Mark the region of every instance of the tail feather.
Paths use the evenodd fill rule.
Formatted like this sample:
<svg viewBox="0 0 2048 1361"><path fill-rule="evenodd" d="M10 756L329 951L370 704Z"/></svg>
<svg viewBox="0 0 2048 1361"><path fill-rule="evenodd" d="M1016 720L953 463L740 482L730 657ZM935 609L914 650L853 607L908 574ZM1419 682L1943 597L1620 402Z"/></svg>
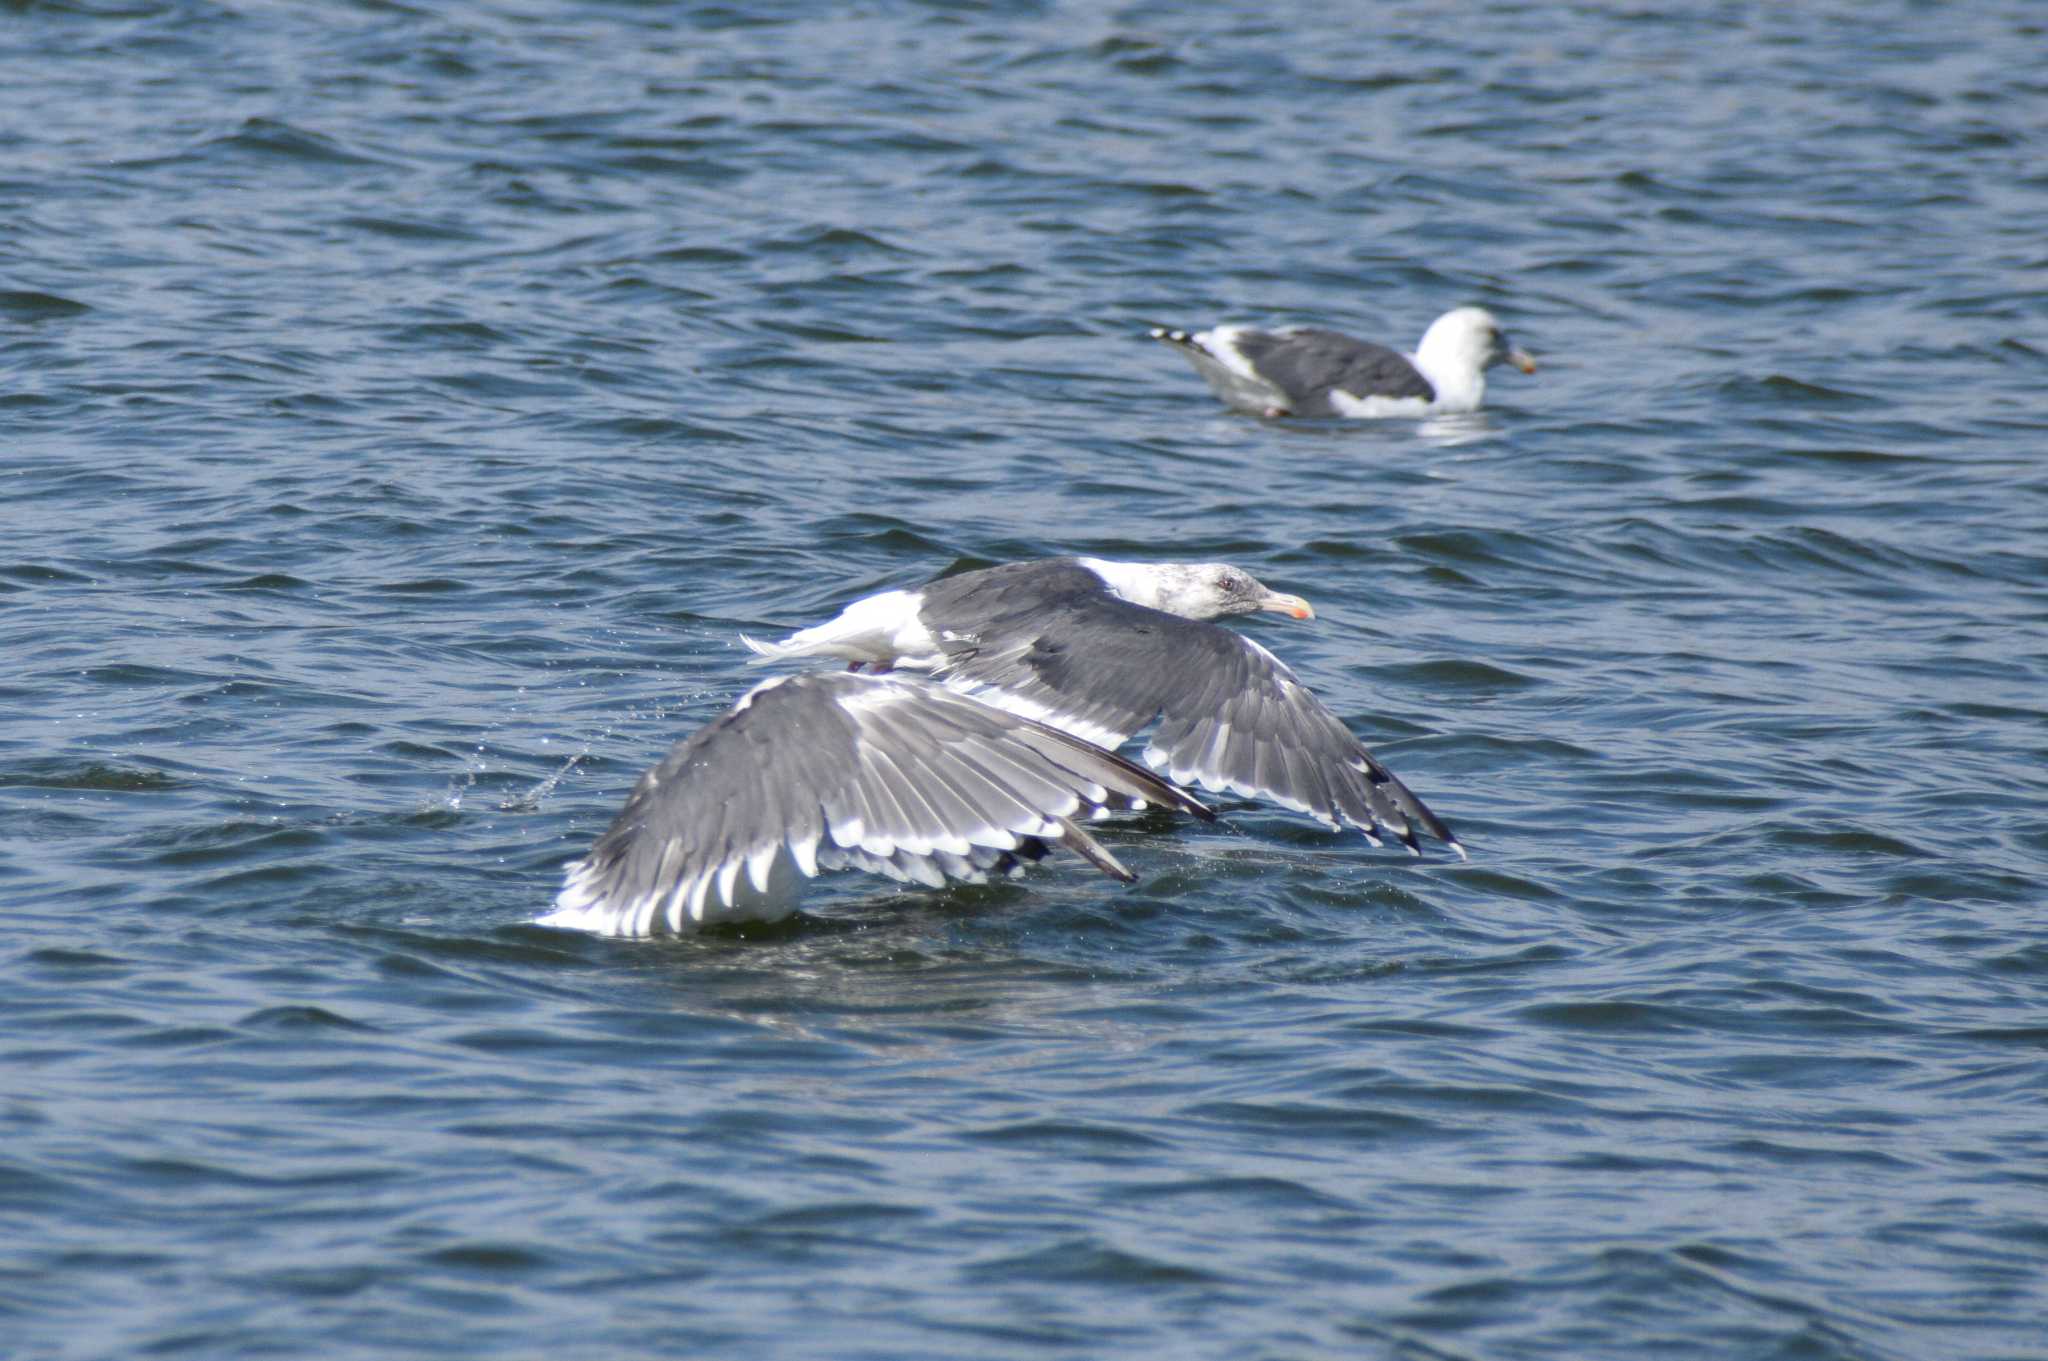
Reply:
<svg viewBox="0 0 2048 1361"><path fill-rule="evenodd" d="M747 665L761 665L771 661L805 654L799 649L791 648L786 643L758 640L742 632L739 637L743 645L756 655L745 660Z"/></svg>

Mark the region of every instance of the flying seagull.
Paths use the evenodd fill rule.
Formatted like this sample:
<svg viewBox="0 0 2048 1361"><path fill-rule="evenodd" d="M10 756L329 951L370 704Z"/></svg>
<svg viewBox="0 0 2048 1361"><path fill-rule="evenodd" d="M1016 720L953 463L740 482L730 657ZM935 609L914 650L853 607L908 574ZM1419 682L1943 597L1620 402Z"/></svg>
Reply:
<svg viewBox="0 0 2048 1361"><path fill-rule="evenodd" d="M1418 830L1466 857L1451 829L1381 763L1284 663L1256 642L1211 620L1260 610L1313 618L1306 600L1270 590L1242 569L1224 564L1150 564L1061 557L1002 565L857 599L832 620L775 642L742 640L765 659L832 657L859 666L921 671L976 700L1037 720L1110 751L1152 726L1143 761L1177 783L1244 797L1265 798L1334 827L1354 826L1375 843L1388 834L1419 855Z"/></svg>
<svg viewBox="0 0 2048 1361"><path fill-rule="evenodd" d="M678 935L715 922L776 921L794 912L805 880L824 871L855 868L930 886L1015 872L1059 844L1125 883L1135 877L1080 825L1080 819L1156 805L1211 819L1208 808L1141 767L1053 727L991 707L916 677L818 672L766 680L702 730L680 742L640 780L611 826L584 857L570 864L553 910L540 923L620 936Z"/></svg>
<svg viewBox="0 0 2048 1361"><path fill-rule="evenodd" d="M1513 344L1492 314L1479 307L1463 307L1447 312L1430 325L1413 355L1321 328L1262 329L1226 325L1199 332L1154 328L1150 335L1179 349L1224 402L1256 415L1371 418L1463 413L1479 410L1485 393L1485 369L1508 362L1527 374L1535 372L1535 359Z"/></svg>

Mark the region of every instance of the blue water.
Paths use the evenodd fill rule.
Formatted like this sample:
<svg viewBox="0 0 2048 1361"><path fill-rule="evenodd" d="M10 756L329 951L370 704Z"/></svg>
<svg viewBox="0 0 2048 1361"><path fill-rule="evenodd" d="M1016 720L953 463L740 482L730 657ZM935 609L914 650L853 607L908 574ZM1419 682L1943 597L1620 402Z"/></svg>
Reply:
<svg viewBox="0 0 2048 1361"><path fill-rule="evenodd" d="M525 0L428 6L27 1L0 12L0 1345L8 1358L751 1357L2022 1358L2048 1355L2048 23L2033 3L1584 6L661 5ZM1142 818L1107 834L1143 883L1124 892L1067 858L1014 885L932 892L842 876L790 924L648 945L531 925L641 770L755 679L736 643L951 567L1058 552L1235 560L1319 613L1250 623L1473 848L1414 861L1268 808L1231 804L1213 828ZM1435 423L1262 423L1225 411L1146 326L1310 320L1401 345L1459 302L1491 306L1543 369L1496 373L1484 413Z"/></svg>

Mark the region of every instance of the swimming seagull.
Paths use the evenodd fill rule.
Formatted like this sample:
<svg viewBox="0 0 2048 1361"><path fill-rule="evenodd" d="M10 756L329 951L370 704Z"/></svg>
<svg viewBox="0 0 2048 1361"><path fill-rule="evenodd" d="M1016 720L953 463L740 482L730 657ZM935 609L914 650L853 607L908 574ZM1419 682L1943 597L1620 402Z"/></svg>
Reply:
<svg viewBox="0 0 2048 1361"><path fill-rule="evenodd" d="M1418 829L1466 857L1450 828L1374 757L1285 664L1258 643L1210 620L1259 610L1312 619L1308 602L1267 588L1241 569L1224 564L1147 564L1086 558L1060 558L1008 564L937 579L915 589L887 591L852 602L834 619L776 642L741 640L764 658L832 657L860 666L918 670L980 701L1048 724L1110 751L1157 722L1142 759L1175 782L1239 796L1265 798L1330 825L1358 827L1375 845L1388 833L1419 855Z"/></svg>
<svg viewBox="0 0 2048 1361"><path fill-rule="evenodd" d="M1479 307L1460 307L1433 321L1412 356L1325 329L1291 328L1271 331L1227 325L1196 333L1154 327L1149 335L1179 349L1224 402L1255 415L1376 418L1473 412L1482 406L1486 368L1508 362L1525 373L1535 372L1535 359L1514 345L1491 313Z"/></svg>
<svg viewBox="0 0 2048 1361"><path fill-rule="evenodd" d="M639 781L617 818L583 858L567 866L563 889L541 923L627 937L685 933L711 923L779 920L794 911L805 880L829 869L860 869L927 886L1012 873L1061 844L1125 883L1135 877L1079 825L1078 819L1158 805L1208 819L1214 815L1198 801L1133 763L1047 725L978 702L916 677L823 672L771 679L749 691L732 709L680 743Z"/></svg>

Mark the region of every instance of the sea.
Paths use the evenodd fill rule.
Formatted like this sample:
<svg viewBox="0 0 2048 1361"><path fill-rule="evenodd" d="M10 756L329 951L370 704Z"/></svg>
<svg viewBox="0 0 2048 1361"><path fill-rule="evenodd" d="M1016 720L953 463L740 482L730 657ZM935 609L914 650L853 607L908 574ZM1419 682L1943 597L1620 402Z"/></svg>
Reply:
<svg viewBox="0 0 2048 1361"><path fill-rule="evenodd" d="M0 7L0 1355L15 1360L324 1358L1320 1361L2019 1361L2048 1353L2048 12L2034 0L1202 3L955 0L11 0ZM1014 882L936 890L834 875L786 922L646 942L535 925L643 770L765 676L737 640L813 624L860 595L991 563L1059 554L1237 563L1317 614L1241 620L1457 831L1472 857L1378 847L1262 802L1220 795L1213 825L1152 813L1103 825L1133 888L1061 854ZM1540 370L1497 369L1477 414L1373 421L1264 420L1225 408L1150 327L1309 323L1408 348L1441 311L1487 306Z"/></svg>

